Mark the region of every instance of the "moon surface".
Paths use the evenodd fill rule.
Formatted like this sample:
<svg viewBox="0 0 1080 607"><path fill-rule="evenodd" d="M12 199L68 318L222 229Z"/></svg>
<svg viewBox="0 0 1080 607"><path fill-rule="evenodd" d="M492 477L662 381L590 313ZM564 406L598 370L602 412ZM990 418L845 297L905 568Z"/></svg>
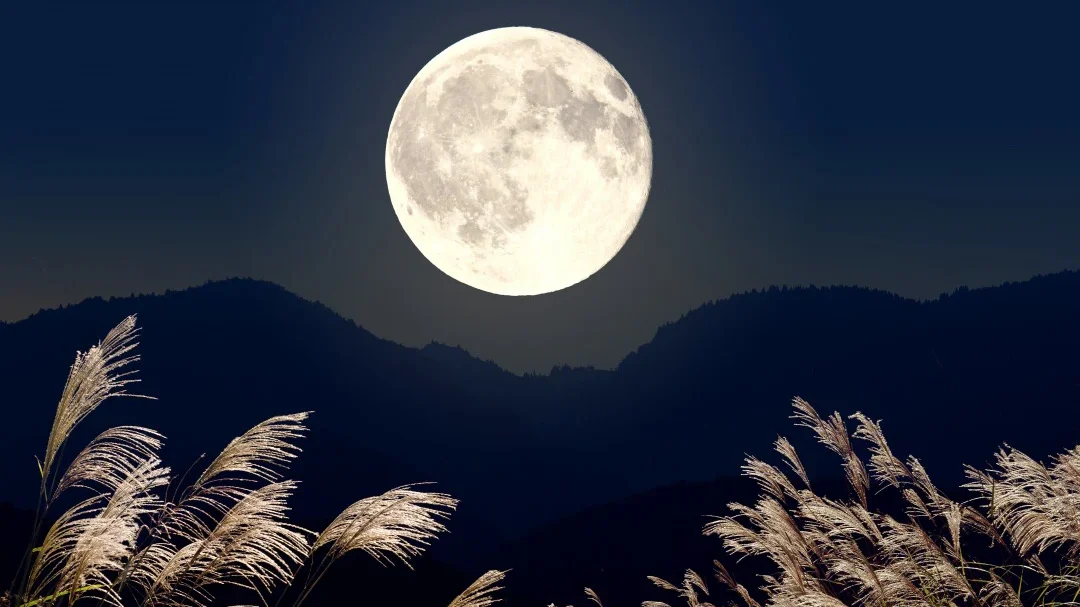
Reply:
<svg viewBox="0 0 1080 607"><path fill-rule="evenodd" d="M644 113L626 81L603 56L575 39L542 28L512 27L485 31L459 41L433 58L412 80L398 104L389 129L385 157L389 193L397 217L412 242L431 263L456 280L485 291L503 295L534 295L560 290L584 280L602 268L619 252L637 225L648 198L652 174L652 144Z"/></svg>

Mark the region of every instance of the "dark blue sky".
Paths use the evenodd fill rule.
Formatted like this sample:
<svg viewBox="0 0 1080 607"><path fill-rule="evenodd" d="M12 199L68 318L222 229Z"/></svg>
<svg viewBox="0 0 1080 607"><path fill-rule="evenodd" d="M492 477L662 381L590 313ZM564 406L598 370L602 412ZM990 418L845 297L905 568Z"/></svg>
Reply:
<svg viewBox="0 0 1080 607"><path fill-rule="evenodd" d="M994 10L981 3L762 2L600 2L577 0L553 2L21 2L0 6L0 320L17 320L37 310L85 298L176 289L238 274L266 279L330 306L381 336L415 346L433 339L456 344L515 370L547 369L554 363L610 365L650 337L657 326L710 299L772 284L861 284L924 299L962 285L987 285L1080 266L1080 89L1075 29L1079 10L1062 3ZM529 299L497 297L473 290L442 275L410 243L393 214L386 191L383 161L386 130L399 97L420 67L445 47L477 31L509 25L544 27L583 40L610 60L633 87L651 125L656 160L652 194L638 229L619 255L593 278L562 292Z"/></svg>

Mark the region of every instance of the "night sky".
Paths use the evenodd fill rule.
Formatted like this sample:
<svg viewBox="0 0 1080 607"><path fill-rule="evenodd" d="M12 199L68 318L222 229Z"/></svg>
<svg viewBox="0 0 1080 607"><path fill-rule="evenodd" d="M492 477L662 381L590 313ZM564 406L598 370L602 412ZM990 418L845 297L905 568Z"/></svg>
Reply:
<svg viewBox="0 0 1080 607"><path fill-rule="evenodd" d="M706 301L773 284L859 284L926 299L965 284L974 288L1080 266L1080 47L1075 32L1079 10L1054 2L993 12L981 3L647 2L320 2L193 2L11 2L0 7L0 320L17 321L35 311L88 298L179 289L235 275L274 281L306 298L319 300L380 336L414 346L436 340L465 347L514 371L547 370L554 364L613 366L657 329ZM592 278L561 292L532 298L505 298L475 290L443 275L410 243L391 209L384 174L384 141L395 106L414 74L435 54L471 33L515 24L550 29L581 40L606 57L629 81L650 123L655 159L652 193L637 230L618 256Z"/></svg>

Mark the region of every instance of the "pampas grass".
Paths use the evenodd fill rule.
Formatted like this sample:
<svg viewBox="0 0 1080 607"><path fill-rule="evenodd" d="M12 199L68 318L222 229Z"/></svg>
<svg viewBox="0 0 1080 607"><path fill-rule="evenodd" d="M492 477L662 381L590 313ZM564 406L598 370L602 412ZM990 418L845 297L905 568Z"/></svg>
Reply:
<svg viewBox="0 0 1080 607"><path fill-rule="evenodd" d="M887 443L880 423L858 412L848 418L856 427L850 435L846 420L837 412L823 418L805 399L793 399L795 425L808 428L823 446L838 455L851 497L845 500L831 499L812 491L806 470L790 442L781 436L773 446L793 476L762 460L748 456L743 472L756 481L761 493L755 505L729 504L730 515L716 517L704 527L704 534L718 536L729 555L763 561L772 569L748 589L720 561L715 562L717 578L741 604L749 607L904 606L948 606L1001 607L1077 605L1080 594L1080 447L1069 450L1045 465L1006 445L997 453L995 466L988 470L966 467L968 482L964 487L975 492L976 498L962 503L951 499L933 483L922 464L914 457L899 459ZM656 578L650 578L657 586L679 595L690 607L705 606L706 584L690 570L680 586ZM894 491L903 505L901 513L874 509L870 502L882 491ZM851 440L856 439L867 445L865 460ZM647 600L644 607L660 607L666 604Z"/></svg>
<svg viewBox="0 0 1080 607"><path fill-rule="evenodd" d="M506 571L491 570L485 573L452 601L448 607L489 607L500 600L490 596L502 588L497 585L505 578Z"/></svg>
<svg viewBox="0 0 1080 607"><path fill-rule="evenodd" d="M302 604L331 565L347 552L362 551L386 566L397 562L409 566L445 528L444 522L459 503L449 495L419 490L417 485L404 486L353 503L319 534L288 522L289 500L298 486L286 477L289 466L302 449L295 443L305 435L307 412L271 417L230 442L189 484L172 486L175 480L158 456L165 438L151 429L123 425L104 431L77 453L62 472L58 471L66 444L77 425L110 398L130 395L125 388L136 381L130 366L137 361L135 316L127 317L97 345L75 356L39 466L39 504L31 545L10 590L0 603L20 607L72 605L81 601L91 606L204 607L215 601L215 591L227 586L249 592L253 602L266 606L275 594L280 605L292 594L294 607ZM492 596L506 572L491 571L483 575L451 603L451 607L488 607L498 600ZM74 506L56 515L56 521L41 535L41 525L61 494L76 491L87 494ZM294 584L297 572L306 568L309 576L301 587Z"/></svg>

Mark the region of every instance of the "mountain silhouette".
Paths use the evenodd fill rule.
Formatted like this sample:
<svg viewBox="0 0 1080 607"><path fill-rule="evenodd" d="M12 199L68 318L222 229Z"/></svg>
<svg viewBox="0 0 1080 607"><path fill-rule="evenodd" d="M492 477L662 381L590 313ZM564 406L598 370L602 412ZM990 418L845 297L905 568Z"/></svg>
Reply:
<svg viewBox="0 0 1080 607"><path fill-rule="evenodd" d="M316 519L332 515L355 500L406 483L427 481L463 500L449 534L434 550L459 560L481 559L480 551L589 506L678 481L704 481L736 475L745 453L766 454L777 434L789 435L802 452L810 439L790 427L790 400L797 393L823 411L861 412L880 420L896 452L917 454L940 483L958 484L964 463L983 465L1003 441L1038 457L1076 445L1080 426L1080 273L1064 272L991 288L965 289L924 302L858 287L775 287L711 302L666 325L614 370L556 367L548 375L515 375L456 347L433 343L417 350L379 338L321 304L302 299L271 283L236 278L163 294L87 300L0 326L0 405L6 415L0 474L0 500L32 508L37 474L33 458L42 451L63 383L76 351L96 343L127 314L137 313L141 334L138 391L158 398L111 400L89 418L72 439L79 446L106 426L123 423L151 426L168 436L164 458L180 474L202 454L212 457L231 438L272 415L312 409L311 430L294 471L302 483L295 506L299 516ZM810 474L836 475L835 461L808 455Z"/></svg>

